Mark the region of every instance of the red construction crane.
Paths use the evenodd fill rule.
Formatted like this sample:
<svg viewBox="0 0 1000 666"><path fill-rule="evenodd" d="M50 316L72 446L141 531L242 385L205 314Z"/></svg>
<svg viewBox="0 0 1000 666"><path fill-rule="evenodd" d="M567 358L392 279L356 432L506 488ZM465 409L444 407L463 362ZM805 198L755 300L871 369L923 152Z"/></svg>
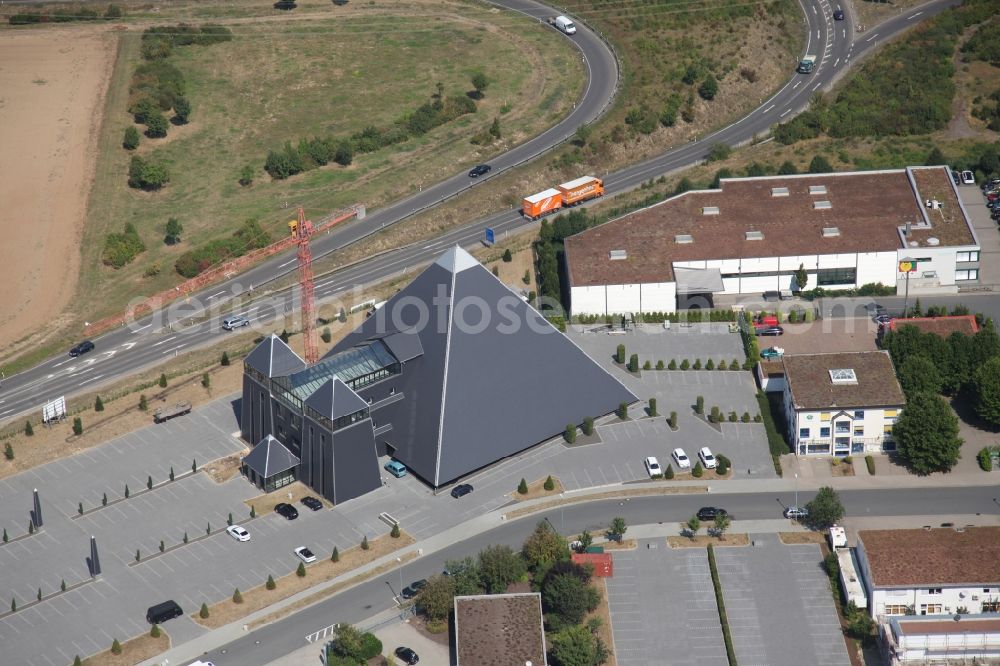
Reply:
<svg viewBox="0 0 1000 666"><path fill-rule="evenodd" d="M314 281L312 265L312 257L309 242L313 230L311 221L306 220L303 207L298 206L298 220L289 222L290 230L297 243L297 256L299 269L300 301L305 360L307 364L312 365L318 361L319 355L315 326L316 319L314 293Z"/></svg>

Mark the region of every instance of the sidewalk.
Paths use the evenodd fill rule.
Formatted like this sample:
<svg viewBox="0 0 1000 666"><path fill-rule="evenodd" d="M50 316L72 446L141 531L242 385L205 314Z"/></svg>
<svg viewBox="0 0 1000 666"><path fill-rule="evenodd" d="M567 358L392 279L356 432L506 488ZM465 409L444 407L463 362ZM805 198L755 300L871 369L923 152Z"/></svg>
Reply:
<svg viewBox="0 0 1000 666"><path fill-rule="evenodd" d="M307 597L393 561L400 555L413 552L420 556L434 553L458 542L490 530L504 521L509 505L477 517L313 587L251 614L242 620L208 632L189 642L176 646L152 659L142 662L139 666L160 666L187 662L239 638L248 631L248 625L261 618L286 608ZM695 481L669 482L672 486L707 487L712 494L746 493L803 490L812 490L828 484L839 490L854 489L905 488L940 486L957 487L996 484L996 478L986 473L941 475L918 477L910 475L896 475L810 479L795 478L726 480L708 484ZM874 525L885 528L937 526L942 522L951 522L960 526L972 524L996 524L996 516L957 516L946 519L939 517L918 517L846 518L844 522L855 536L858 529L869 529ZM736 519L728 531L732 533L771 533L806 530L800 524L784 519L773 519L740 521ZM680 523L671 523L629 526L625 538L646 539L680 535ZM615 490L642 489L645 483L591 488L564 492L565 500L572 502L588 501L588 497ZM517 503L517 508L545 505L554 500L552 496Z"/></svg>

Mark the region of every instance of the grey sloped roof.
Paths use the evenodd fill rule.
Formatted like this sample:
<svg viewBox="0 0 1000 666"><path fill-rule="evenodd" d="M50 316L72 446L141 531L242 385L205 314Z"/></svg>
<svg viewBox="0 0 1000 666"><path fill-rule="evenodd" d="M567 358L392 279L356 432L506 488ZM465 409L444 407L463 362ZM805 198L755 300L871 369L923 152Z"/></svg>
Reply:
<svg viewBox="0 0 1000 666"><path fill-rule="evenodd" d="M272 333L253 349L244 360L245 363L270 378L290 375L306 368L306 363L277 336Z"/></svg>
<svg viewBox="0 0 1000 666"><path fill-rule="evenodd" d="M382 340L394 357L401 362L406 362L423 355L423 349L421 345L419 336L412 333L398 332L385 336Z"/></svg>
<svg viewBox="0 0 1000 666"><path fill-rule="evenodd" d="M334 377L323 384L305 400L305 404L324 416L332 420L355 413L364 409L368 406L367 402L359 396L338 377Z"/></svg>
<svg viewBox="0 0 1000 666"><path fill-rule="evenodd" d="M257 444L249 454L242 459L244 463L262 477L267 478L288 470L298 465L300 460L285 447L282 443L269 434Z"/></svg>
<svg viewBox="0 0 1000 666"><path fill-rule="evenodd" d="M406 399L392 409L394 428L390 441L398 458L420 476L437 487L562 432L568 423L580 423L587 416L599 416L613 411L621 402L634 402L637 398L621 383L588 356L466 252L454 247L394 296L335 348L344 349L369 338L392 334L388 322L404 331L422 322L426 325L415 331L424 354L410 363L399 380ZM416 302L428 304L425 313L412 305Z"/></svg>

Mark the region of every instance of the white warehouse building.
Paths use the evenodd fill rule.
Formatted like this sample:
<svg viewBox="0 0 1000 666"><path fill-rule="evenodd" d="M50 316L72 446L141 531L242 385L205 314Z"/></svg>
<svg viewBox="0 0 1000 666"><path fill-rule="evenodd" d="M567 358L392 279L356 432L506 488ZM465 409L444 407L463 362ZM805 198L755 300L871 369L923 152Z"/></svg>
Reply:
<svg viewBox="0 0 1000 666"><path fill-rule="evenodd" d="M719 189L687 192L565 239L565 253L572 314L610 314L632 312L671 312L691 306L712 307L714 294L738 295L811 288L848 289L875 282L897 287L901 293L907 274L900 271L902 260L912 260L909 293L952 293L979 280L980 246L947 167L911 167L894 170L730 179L721 179ZM806 285L796 285L794 275L802 265L809 277Z"/></svg>

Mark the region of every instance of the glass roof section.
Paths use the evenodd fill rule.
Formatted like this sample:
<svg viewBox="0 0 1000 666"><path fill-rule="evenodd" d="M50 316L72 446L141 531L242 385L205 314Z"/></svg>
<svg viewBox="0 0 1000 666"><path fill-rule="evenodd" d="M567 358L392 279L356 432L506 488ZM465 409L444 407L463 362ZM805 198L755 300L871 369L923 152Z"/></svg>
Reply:
<svg viewBox="0 0 1000 666"><path fill-rule="evenodd" d="M286 382L291 392L303 401L311 395L323 384L334 376L338 377L346 384L353 387L353 380L389 367L398 363L381 340L374 340L369 344L349 349L321 361L315 365L282 379L282 385Z"/></svg>

